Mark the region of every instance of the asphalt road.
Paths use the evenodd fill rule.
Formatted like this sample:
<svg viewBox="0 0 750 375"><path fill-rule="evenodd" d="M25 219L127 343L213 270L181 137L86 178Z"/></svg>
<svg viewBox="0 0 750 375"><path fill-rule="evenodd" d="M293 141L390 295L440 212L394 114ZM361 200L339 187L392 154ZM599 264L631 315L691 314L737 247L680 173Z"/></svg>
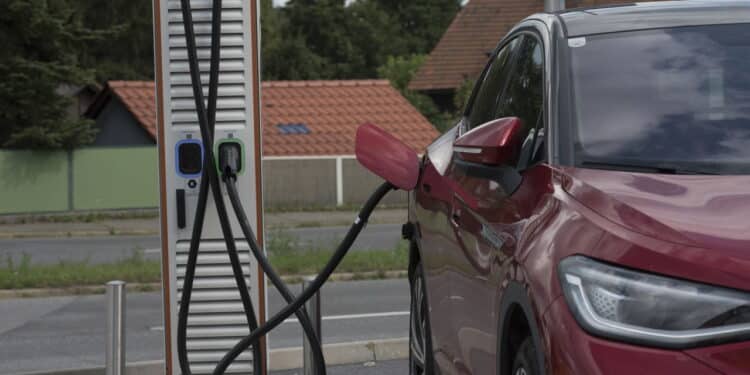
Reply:
<svg viewBox="0 0 750 375"><path fill-rule="evenodd" d="M0 240L0 260L4 261L7 255L19 262L25 254L29 256L33 264L53 264L62 261L88 261L93 264L109 263L132 256L136 250L143 250L146 257L153 259L159 259L160 240L158 236L116 236L112 237L54 238L42 239L16 239ZM307 248L334 248L346 233L349 227L324 227L320 228L292 228L281 231L271 230L266 233L269 238L280 235L289 236L297 240L299 246ZM395 224L381 224L367 226L354 245L353 250L386 250L393 249L401 240L401 225Z"/></svg>
<svg viewBox="0 0 750 375"><path fill-rule="evenodd" d="M0 374L71 368L82 368L103 365L105 341L105 301L103 296L84 296L32 299L0 300ZM335 343L377 339L400 338L408 336L408 316L409 294L406 279L330 283L323 288L323 343ZM127 361L145 361L163 359L163 337L160 294L156 293L130 294L127 301ZM286 322L269 337L271 348L302 346L301 331L294 320ZM403 374L405 370L388 370L392 368L407 368L403 361L377 363L375 368L360 366L342 367L331 374ZM269 312L273 313L282 307L281 299L275 291L269 291ZM292 371L279 373L284 375L296 373ZM300 286L293 286L292 290L299 290Z"/></svg>

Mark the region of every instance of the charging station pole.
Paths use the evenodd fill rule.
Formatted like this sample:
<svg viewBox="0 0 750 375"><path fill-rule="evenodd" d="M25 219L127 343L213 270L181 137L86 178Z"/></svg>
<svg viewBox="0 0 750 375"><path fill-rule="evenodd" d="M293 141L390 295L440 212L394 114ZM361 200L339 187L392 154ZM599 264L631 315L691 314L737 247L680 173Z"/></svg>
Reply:
<svg viewBox="0 0 750 375"><path fill-rule="evenodd" d="M158 117L158 147L160 179L160 203L166 375L179 374L176 331L182 281L184 276L202 170L203 149L191 83L180 0L153 0L155 32L155 65ZM221 58L215 132L217 148L225 143L240 148L243 156L241 170L237 177L240 197L259 241L262 246L262 199L259 46L259 0L223 0ZM241 338L249 333L213 200L209 197L195 279L187 332L189 356L194 374L211 373L219 360ZM265 279L241 234L240 226L230 214L244 272L260 325L266 321ZM211 35L212 0L191 0L198 55L205 94L207 94ZM251 373L253 365L252 351L246 351L229 370L234 373ZM264 339L259 346L267 359L266 343Z"/></svg>

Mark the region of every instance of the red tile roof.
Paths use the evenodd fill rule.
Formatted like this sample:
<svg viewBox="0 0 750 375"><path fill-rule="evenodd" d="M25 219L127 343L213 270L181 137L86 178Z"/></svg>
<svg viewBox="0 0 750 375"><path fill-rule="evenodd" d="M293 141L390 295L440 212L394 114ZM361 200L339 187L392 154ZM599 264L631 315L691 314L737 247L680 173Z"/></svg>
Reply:
<svg viewBox="0 0 750 375"><path fill-rule="evenodd" d="M390 132L420 153L439 135L434 127L395 89L386 80L343 80L339 81L291 81L263 82L262 87L263 156L314 156L353 155L356 129L364 123L372 123ZM132 82L110 81L101 96L105 97L92 106L102 108L110 90L121 101L155 140L156 130L155 86L153 82ZM282 134L277 125L305 124L310 134ZM93 108L88 111L90 115L97 116L99 109Z"/></svg>
<svg viewBox="0 0 750 375"><path fill-rule="evenodd" d="M434 49L420 68L409 86L411 90L426 91L436 91L455 90L467 79L477 79L488 59L487 53L491 52L514 25L529 15L544 11L544 0L470 0L468 4L460 11ZM567 0L569 8L625 3L633 1L615 0Z"/></svg>
<svg viewBox="0 0 750 375"><path fill-rule="evenodd" d="M107 87L118 98L133 115L141 126L150 134L152 138L156 139L157 113L155 102L155 86L154 82L146 81L111 81L107 83Z"/></svg>
<svg viewBox="0 0 750 375"><path fill-rule="evenodd" d="M373 123L394 135L419 152L423 151L438 134L434 127L386 80L360 80L358 81L293 81L263 82L262 89L263 147L265 156L306 155L354 155L354 135L358 126L367 123ZM282 135L276 125L304 123L310 131L309 135Z"/></svg>

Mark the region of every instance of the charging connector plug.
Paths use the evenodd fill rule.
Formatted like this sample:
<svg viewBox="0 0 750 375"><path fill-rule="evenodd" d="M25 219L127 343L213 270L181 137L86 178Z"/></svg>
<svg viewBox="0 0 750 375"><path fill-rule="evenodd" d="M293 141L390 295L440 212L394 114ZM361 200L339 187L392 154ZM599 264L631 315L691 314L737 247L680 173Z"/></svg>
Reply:
<svg viewBox="0 0 750 375"><path fill-rule="evenodd" d="M224 142L219 145L218 153L219 161L219 169L225 181L231 177L234 181L242 169L242 152L241 145L236 142Z"/></svg>

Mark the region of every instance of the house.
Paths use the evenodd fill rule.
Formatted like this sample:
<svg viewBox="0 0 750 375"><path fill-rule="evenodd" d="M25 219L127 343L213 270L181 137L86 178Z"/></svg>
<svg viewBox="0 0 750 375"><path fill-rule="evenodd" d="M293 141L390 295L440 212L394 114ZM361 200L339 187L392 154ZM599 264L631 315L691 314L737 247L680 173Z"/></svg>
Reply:
<svg viewBox="0 0 750 375"><path fill-rule="evenodd" d="M386 80L338 80L334 81L293 81L263 82L262 89L263 158L265 199L267 207L285 209L353 205L363 202L379 182L377 178L359 166L354 157L354 140L358 125L373 123L388 131L420 153L438 136L438 131ZM155 145L157 116L155 104L155 87L153 82L113 81L107 84L86 113L87 117L94 119L99 130L94 146L117 147ZM406 196L392 194L385 203L403 204Z"/></svg>
<svg viewBox="0 0 750 375"><path fill-rule="evenodd" d="M98 130L97 136L92 146L97 147L117 147L155 145L156 141L157 112L155 98L155 82L139 81L110 81L103 88L83 116L93 119Z"/></svg>
<svg viewBox="0 0 750 375"><path fill-rule="evenodd" d="M457 15L441 39L420 68L408 88L429 95L442 110L453 109L453 98L456 91L468 80L476 80L488 61L488 57L495 48L500 40L518 22L530 15L544 10L544 0L470 0ZM567 0L566 8L571 8L628 3L623 0Z"/></svg>
<svg viewBox="0 0 750 375"><path fill-rule="evenodd" d="M61 84L56 91L57 94L67 97L71 99L70 105L68 109L68 115L76 119L81 117L93 102L101 88L95 84L78 85L66 84Z"/></svg>

